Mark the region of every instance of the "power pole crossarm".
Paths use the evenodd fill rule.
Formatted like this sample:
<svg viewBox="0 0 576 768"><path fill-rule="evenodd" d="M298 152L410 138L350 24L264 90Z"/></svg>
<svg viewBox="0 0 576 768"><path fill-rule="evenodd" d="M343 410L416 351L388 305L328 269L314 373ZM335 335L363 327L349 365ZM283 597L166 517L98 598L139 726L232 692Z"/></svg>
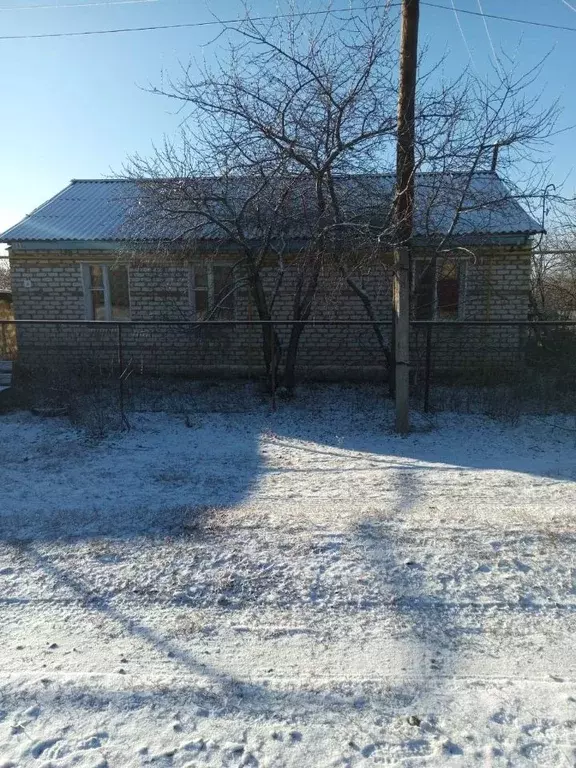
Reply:
<svg viewBox="0 0 576 768"><path fill-rule="evenodd" d="M394 367L396 418L396 431L405 435L409 430L409 346L410 324L410 249L413 230L415 174L415 105L418 46L419 0L402 0L402 17L397 128L397 166L395 208L396 243L394 257L395 264L393 293L394 315Z"/></svg>

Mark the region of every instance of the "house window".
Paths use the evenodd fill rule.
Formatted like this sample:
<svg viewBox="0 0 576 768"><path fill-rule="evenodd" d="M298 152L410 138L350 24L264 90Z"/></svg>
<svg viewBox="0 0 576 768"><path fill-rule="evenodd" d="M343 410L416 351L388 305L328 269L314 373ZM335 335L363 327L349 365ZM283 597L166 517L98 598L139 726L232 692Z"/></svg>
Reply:
<svg viewBox="0 0 576 768"><path fill-rule="evenodd" d="M233 269L229 266L209 264L197 265L191 268L190 293L191 304L193 316L198 320L207 319L216 319L227 320L234 319L235 308L234 301L234 282Z"/></svg>
<svg viewBox="0 0 576 768"><path fill-rule="evenodd" d="M445 319L458 319L462 306L461 286L464 263L460 260L448 258L433 260L418 260L414 261L413 278L414 314L416 320Z"/></svg>
<svg viewBox="0 0 576 768"><path fill-rule="evenodd" d="M86 318L95 321L126 321L130 319L129 285L128 276L128 270L126 266L95 264L82 264L82 271L85 294Z"/></svg>

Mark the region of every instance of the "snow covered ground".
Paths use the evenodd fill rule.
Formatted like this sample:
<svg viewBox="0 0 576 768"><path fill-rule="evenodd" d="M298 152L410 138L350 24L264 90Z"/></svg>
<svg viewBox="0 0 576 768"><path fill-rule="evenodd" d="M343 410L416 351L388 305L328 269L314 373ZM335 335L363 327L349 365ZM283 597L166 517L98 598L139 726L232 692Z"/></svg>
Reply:
<svg viewBox="0 0 576 768"><path fill-rule="evenodd" d="M0 417L0 766L71 768L235 766L309 768L333 766L574 766L576 762L576 423L570 418L528 419L512 427L476 416L442 415L404 439L391 435L389 406L370 390L329 388L309 391L274 414L250 394L191 401L181 413L144 413L131 417L132 430L95 443L64 421L17 413Z"/></svg>

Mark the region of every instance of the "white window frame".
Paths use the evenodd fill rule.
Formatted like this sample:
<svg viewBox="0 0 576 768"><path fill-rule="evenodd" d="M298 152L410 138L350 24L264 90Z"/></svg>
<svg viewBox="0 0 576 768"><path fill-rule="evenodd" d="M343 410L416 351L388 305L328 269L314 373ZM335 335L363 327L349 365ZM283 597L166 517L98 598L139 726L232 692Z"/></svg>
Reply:
<svg viewBox="0 0 576 768"><path fill-rule="evenodd" d="M450 256L449 259L458 262L459 269L458 280L458 301L457 316L453 318L442 318L438 316L438 279L440 272L440 265L441 258L437 257L435 267L432 312L431 320L450 323L456 320L463 320L465 315L465 307L467 284L467 278L468 258ZM412 295L415 296L416 290L416 269L412 269L411 285ZM417 257L413 260L414 266L418 263L430 263L433 258Z"/></svg>
<svg viewBox="0 0 576 768"><path fill-rule="evenodd" d="M214 275L214 267L228 268L233 274L233 268L229 263L213 261L193 265L189 265L189 304L192 318L197 319L196 302L196 270L205 268L207 277L207 305L209 315L214 309L215 294L214 291L215 286ZM232 301L233 305L232 319L236 319L237 313L236 288L234 283L231 288Z"/></svg>
<svg viewBox="0 0 576 768"><path fill-rule="evenodd" d="M93 267L98 267L102 269L103 281L104 305L105 316L104 321L123 322L130 322L130 317L123 320L112 317L112 310L109 269L118 266L125 268L127 272L128 286L128 309L130 315L131 309L130 282L130 273L129 266L124 264L115 264L96 262L87 262L81 264L81 273L84 290L85 312L85 319L96 322L102 322L94 319L94 314L92 296L93 290L90 269Z"/></svg>

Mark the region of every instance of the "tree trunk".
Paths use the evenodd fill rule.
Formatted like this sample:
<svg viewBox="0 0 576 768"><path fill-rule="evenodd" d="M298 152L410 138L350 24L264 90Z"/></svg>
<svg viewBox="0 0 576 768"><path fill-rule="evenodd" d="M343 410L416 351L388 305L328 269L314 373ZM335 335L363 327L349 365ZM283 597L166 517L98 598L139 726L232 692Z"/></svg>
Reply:
<svg viewBox="0 0 576 768"><path fill-rule="evenodd" d="M392 356L390 348L386 345L382 331L375 315L371 300L367 293L347 274L343 266L339 264L341 273L345 279L349 287L354 291L361 301L368 317L371 322L379 346L384 356L388 373L390 384L393 380L392 362L393 364Z"/></svg>
<svg viewBox="0 0 576 768"><path fill-rule="evenodd" d="M283 384L289 393L292 394L296 385L296 364L301 336L306 326L306 322L309 318L320 275L321 260L316 256L316 262L313 266L313 270L303 299L302 293L304 282L304 273L299 275L294 297L293 319L297 322L292 325L290 336L287 348L286 359L284 367Z"/></svg>
<svg viewBox="0 0 576 768"><path fill-rule="evenodd" d="M271 391L275 390L282 353L280 340L276 330L270 322L272 318L269 310L266 295L259 270L249 265L249 276L250 284L259 319L263 321L261 326L262 334L263 353L268 387Z"/></svg>
<svg viewBox="0 0 576 768"><path fill-rule="evenodd" d="M263 323L262 326L263 351L266 370L266 378L269 390L274 392L278 381L280 364L282 355L282 349L279 336L272 323Z"/></svg>
<svg viewBox="0 0 576 768"><path fill-rule="evenodd" d="M302 324L297 324L292 327L286 354L286 360L284 368L283 384L290 394L294 391L296 384L296 365L298 354L299 342L305 326Z"/></svg>

